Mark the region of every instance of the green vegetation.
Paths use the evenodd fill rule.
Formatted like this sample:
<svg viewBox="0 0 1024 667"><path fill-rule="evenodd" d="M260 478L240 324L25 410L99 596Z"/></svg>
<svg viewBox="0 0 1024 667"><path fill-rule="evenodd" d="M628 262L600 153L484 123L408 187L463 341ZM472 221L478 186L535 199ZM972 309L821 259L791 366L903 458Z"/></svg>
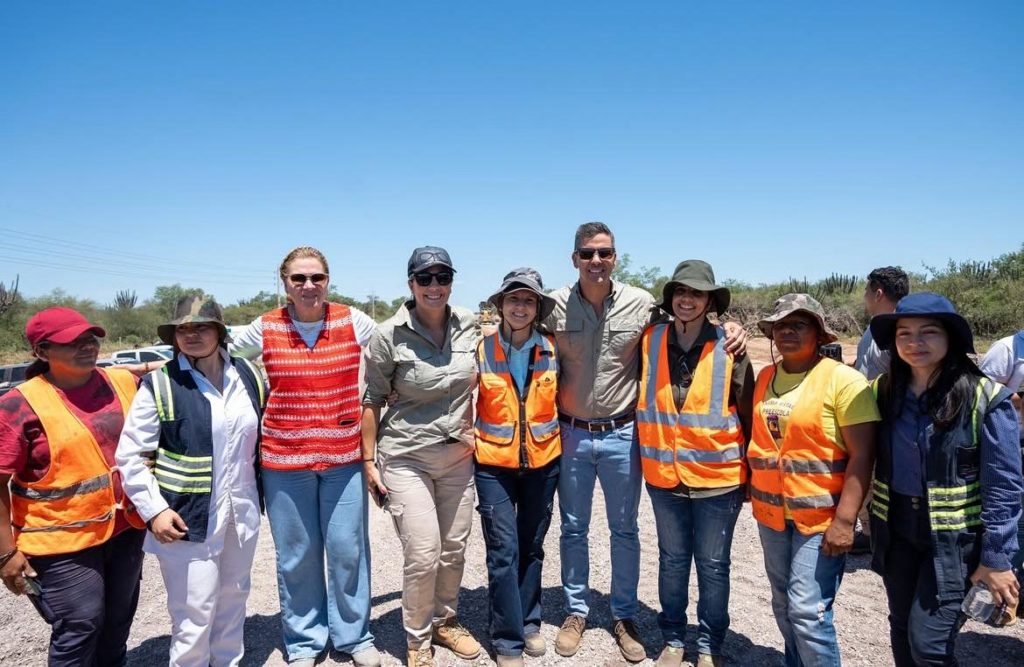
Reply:
<svg viewBox="0 0 1024 667"><path fill-rule="evenodd" d="M204 293L201 289L177 284L157 287L152 297L140 303L135 291L121 290L114 295L110 305L104 305L57 290L41 297L26 299L20 293L16 277L10 284L0 283L0 361L20 360L29 357L23 334L25 323L30 315L46 307L57 305L72 307L108 330L108 340L103 347L108 350L155 343L157 325L171 318L175 303L184 295ZM970 322L979 338L998 338L1024 328L1024 247L1023 243L1021 248L989 261L950 261L943 267L924 266L924 272L911 274L912 291L934 291L948 296ZM806 292L818 299L825 308L830 325L841 334L858 337L868 322L862 306L864 276L834 274L817 281L791 278L783 282L754 285L728 280L722 281L732 290L732 304L725 318L740 322L754 333L756 321L771 311L775 299L788 292ZM649 290L660 300L663 286L669 279L659 268L641 267L635 271L628 253L620 258L614 275L617 280ZM245 324L279 304L278 295L264 291L234 304L223 304L227 322L234 325ZM329 299L360 309L380 321L390 317L405 300L405 295L388 301L370 295L362 301L339 294L332 285ZM864 275L875 267L866 265Z"/></svg>

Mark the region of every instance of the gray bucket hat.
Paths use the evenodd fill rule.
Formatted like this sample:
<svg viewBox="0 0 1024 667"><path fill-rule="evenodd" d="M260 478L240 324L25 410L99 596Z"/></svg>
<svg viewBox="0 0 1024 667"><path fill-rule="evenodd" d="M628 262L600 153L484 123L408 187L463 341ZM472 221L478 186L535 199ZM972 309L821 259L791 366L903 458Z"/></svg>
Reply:
<svg viewBox="0 0 1024 667"><path fill-rule="evenodd" d="M173 319L169 322L159 326L157 332L160 339L168 345L174 345L175 330L178 325L189 323L212 323L218 325L221 341L225 342L230 340L223 318L222 309L212 297L206 296L191 295L180 298L176 305Z"/></svg>
<svg viewBox="0 0 1024 667"><path fill-rule="evenodd" d="M773 314L760 320L757 324L758 327L767 338L772 339L772 325L777 322L794 313L803 312L808 314L815 318L826 342L834 342L838 340L838 336L826 324L823 308L819 302L808 294L800 293L789 293L777 299L774 304Z"/></svg>
<svg viewBox="0 0 1024 667"><path fill-rule="evenodd" d="M489 297L488 301L496 306L500 312L503 296L507 293L523 289L529 290L537 295L540 300L538 319L543 320L552 312L555 306L555 301L545 294L541 275L534 269L527 267L520 267L512 270L505 275L501 286L497 292Z"/></svg>
<svg viewBox="0 0 1024 667"><path fill-rule="evenodd" d="M729 289L723 286L716 285L713 270L710 264L701 260L684 260L678 264L671 279L663 288L663 298L659 306L666 312L672 315L672 294L678 286L686 286L699 291L711 293L714 298L714 310L719 316L727 310L731 300L731 294Z"/></svg>
<svg viewBox="0 0 1024 667"><path fill-rule="evenodd" d="M407 263L407 276L410 277L415 273L423 271L428 268L435 266L441 266L447 268L453 272L457 272L454 268L449 254L444 248L432 246L427 246L414 249Z"/></svg>

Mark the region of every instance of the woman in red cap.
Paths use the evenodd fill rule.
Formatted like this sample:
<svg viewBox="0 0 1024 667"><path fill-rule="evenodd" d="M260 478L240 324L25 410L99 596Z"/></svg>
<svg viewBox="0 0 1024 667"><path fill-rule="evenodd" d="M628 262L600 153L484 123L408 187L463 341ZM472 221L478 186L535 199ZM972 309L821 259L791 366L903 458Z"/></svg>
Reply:
<svg viewBox="0 0 1024 667"><path fill-rule="evenodd" d="M138 600L144 525L124 497L113 459L125 416L138 386L136 378L125 369L96 369L100 338L106 333L72 308L56 307L43 310L28 320L25 333L36 359L27 372L30 379L0 399L0 578L14 595L28 594L42 617L52 626L48 665L122 665L126 658L126 644Z"/></svg>

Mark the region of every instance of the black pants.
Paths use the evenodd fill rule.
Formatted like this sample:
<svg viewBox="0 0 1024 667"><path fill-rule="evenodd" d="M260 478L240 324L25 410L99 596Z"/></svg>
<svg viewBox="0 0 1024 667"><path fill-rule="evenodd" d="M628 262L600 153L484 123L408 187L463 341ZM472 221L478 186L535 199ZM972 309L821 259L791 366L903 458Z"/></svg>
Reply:
<svg viewBox="0 0 1024 667"><path fill-rule="evenodd" d="M48 663L50 667L76 666L97 667L119 667L126 663L126 644L138 602L143 557L142 546L145 530L128 529L101 545L70 554L30 558L31 565L37 573L42 595L34 603L46 622L51 625L51 633Z"/></svg>
<svg viewBox="0 0 1024 667"><path fill-rule="evenodd" d="M891 537L883 580L888 599L891 642L895 667L953 666L957 664L954 654L955 641L963 622L960 613L961 600L938 602L928 515L923 501L915 502L909 497L892 493L889 515L889 533Z"/></svg>

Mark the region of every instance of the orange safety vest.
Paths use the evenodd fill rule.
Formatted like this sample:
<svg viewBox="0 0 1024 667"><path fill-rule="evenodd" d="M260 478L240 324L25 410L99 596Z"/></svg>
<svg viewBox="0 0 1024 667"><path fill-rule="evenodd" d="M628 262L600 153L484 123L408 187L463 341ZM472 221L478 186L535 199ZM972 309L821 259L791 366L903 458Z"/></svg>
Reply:
<svg viewBox="0 0 1024 667"><path fill-rule="evenodd" d="M746 468L743 461L744 436L735 407L729 404L734 359L725 350L725 333L718 328L716 340L705 343L681 411L677 409L670 377L668 345L670 324L658 324L649 328L642 337L642 366L636 417L643 474L648 483L659 488L674 488L681 482L693 488L719 488L743 484L746 480Z"/></svg>
<svg viewBox="0 0 1024 667"><path fill-rule="evenodd" d="M785 526L785 507L789 508L794 525L803 535L814 535L825 531L833 519L843 487L848 456L825 431L822 424L825 397L832 373L840 365L834 360L823 357L807 376L799 397L790 414L780 448L772 435L763 411L763 401L776 369L775 365L763 368L757 378L754 395L754 414L748 459L751 470L751 497L753 513L758 521L775 530L783 530Z"/></svg>
<svg viewBox="0 0 1024 667"><path fill-rule="evenodd" d="M475 452L477 463L512 468L540 468L561 454L560 434L556 401L558 364L553 336L543 336L541 345L534 346L527 374L526 395L522 396L511 375L505 351L499 341L499 334L495 333L484 338L478 345L477 355L479 371L478 395L475 425L476 447Z"/></svg>
<svg viewBox="0 0 1024 667"><path fill-rule="evenodd" d="M115 511L121 507L115 497L112 477L116 470L106 459L94 435L74 414L55 388L42 376L38 376L13 389L20 392L40 420L49 445L50 465L45 475L37 481L26 481L15 477L10 483L12 522L17 549L31 556L40 556L72 553L104 543L111 537L115 523ZM97 369L114 391L125 416L137 389L133 375L129 371ZM145 524L125 497L125 518L135 528L144 528Z"/></svg>

